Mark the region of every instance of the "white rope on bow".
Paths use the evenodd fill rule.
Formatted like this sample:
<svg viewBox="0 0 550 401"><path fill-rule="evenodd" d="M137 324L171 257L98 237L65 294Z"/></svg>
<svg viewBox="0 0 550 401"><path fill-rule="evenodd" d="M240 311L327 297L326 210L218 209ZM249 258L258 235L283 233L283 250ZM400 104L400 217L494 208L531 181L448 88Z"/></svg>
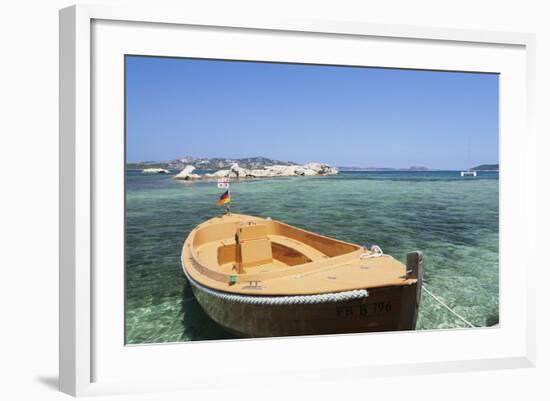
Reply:
<svg viewBox="0 0 550 401"><path fill-rule="evenodd" d="M360 255L360 259L365 259L374 258L378 257L385 256L381 248L377 245L372 245L370 251L371 252L365 252ZM365 245L364 249L368 249Z"/></svg>

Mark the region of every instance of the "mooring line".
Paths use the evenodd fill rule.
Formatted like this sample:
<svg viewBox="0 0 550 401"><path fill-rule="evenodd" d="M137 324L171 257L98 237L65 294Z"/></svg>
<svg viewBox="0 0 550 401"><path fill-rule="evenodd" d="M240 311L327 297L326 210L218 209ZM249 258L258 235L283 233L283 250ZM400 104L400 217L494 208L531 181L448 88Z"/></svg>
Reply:
<svg viewBox="0 0 550 401"><path fill-rule="evenodd" d="M472 328L473 328L477 327L456 312L447 305L440 299L434 294L430 291L428 290L424 284L422 284L422 289L435 300L463 322Z"/></svg>

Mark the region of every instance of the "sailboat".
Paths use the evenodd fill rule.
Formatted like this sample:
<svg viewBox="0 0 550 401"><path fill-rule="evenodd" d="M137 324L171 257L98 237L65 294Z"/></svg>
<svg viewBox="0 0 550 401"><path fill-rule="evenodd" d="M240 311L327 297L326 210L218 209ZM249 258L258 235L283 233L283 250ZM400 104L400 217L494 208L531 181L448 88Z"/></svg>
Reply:
<svg viewBox="0 0 550 401"><path fill-rule="evenodd" d="M477 172L475 170L469 169L460 172L462 178L463 177L475 177L477 176ZM467 164L469 167L470 163L471 143L471 138L469 138L468 145L468 160Z"/></svg>

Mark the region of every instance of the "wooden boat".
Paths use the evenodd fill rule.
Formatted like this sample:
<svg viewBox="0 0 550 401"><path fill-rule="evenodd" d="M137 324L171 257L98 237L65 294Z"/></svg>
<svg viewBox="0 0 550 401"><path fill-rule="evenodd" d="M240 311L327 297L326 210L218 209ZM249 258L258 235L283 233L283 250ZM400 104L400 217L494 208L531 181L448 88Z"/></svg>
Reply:
<svg viewBox="0 0 550 401"><path fill-rule="evenodd" d="M211 318L227 330L243 337L258 337L348 333L415 329L422 275L422 256L419 251L407 254L407 266L377 249L371 250L294 227L278 221L251 216L229 213L209 220L195 227L184 242L181 258L184 272L200 305Z"/></svg>

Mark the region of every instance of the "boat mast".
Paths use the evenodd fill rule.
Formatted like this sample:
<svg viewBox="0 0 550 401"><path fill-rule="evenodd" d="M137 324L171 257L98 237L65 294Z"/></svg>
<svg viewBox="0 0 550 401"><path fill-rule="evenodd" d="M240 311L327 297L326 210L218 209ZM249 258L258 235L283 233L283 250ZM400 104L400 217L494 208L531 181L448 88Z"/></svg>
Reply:
<svg viewBox="0 0 550 401"><path fill-rule="evenodd" d="M470 171L471 169L470 162L471 144L471 137L469 137L468 141L467 158L467 171Z"/></svg>

